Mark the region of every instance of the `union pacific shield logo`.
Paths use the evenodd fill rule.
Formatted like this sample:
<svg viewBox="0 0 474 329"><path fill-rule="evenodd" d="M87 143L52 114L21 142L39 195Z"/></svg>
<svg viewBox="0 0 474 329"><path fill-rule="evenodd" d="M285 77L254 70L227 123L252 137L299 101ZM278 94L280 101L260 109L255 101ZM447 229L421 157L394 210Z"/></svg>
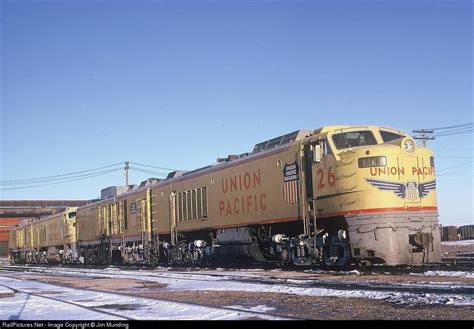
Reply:
<svg viewBox="0 0 474 329"><path fill-rule="evenodd" d="M285 201L289 204L293 204L298 202L299 180L299 169L298 165L295 160L295 162L290 164L285 164L283 171L284 182L283 185L283 194Z"/></svg>

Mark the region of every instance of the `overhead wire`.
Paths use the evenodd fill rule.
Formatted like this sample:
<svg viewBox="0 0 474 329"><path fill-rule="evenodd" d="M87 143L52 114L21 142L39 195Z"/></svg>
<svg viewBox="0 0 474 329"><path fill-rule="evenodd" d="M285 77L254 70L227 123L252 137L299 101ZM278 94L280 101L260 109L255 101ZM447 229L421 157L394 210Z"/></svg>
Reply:
<svg viewBox="0 0 474 329"><path fill-rule="evenodd" d="M436 137L453 136L470 133L474 133L474 122L470 122L462 124L449 126L441 127L426 129L417 129L413 130L414 133L418 133L419 135L413 137L416 139L420 139L425 141L429 139L435 139Z"/></svg>
<svg viewBox="0 0 474 329"><path fill-rule="evenodd" d="M168 168L156 166L144 164L142 164L134 162L129 162L129 163L134 165L146 167L158 169L170 171L174 171L178 169L176 169Z"/></svg>
<svg viewBox="0 0 474 329"><path fill-rule="evenodd" d="M438 134L434 134L435 137L450 136L454 135L458 135L468 133L470 133L474 132L474 129L470 128L470 129L455 131L449 132Z"/></svg>
<svg viewBox="0 0 474 329"><path fill-rule="evenodd" d="M473 122L469 122L471 123L467 123L458 125L443 127L433 128L427 129L430 130L441 130L457 128L469 126L473 126L474 124Z"/></svg>
<svg viewBox="0 0 474 329"><path fill-rule="evenodd" d="M123 170L122 168L117 168L115 169L111 169L104 171L96 173L91 173L79 178L69 179L57 182L49 183L45 184L33 185L18 187L0 188L0 190L11 190L24 189L38 187L47 186L65 183L75 181L82 180L90 178L107 174Z"/></svg>
<svg viewBox="0 0 474 329"><path fill-rule="evenodd" d="M33 178L24 179L10 180L0 180L0 185L13 185L33 183L37 183L45 181L51 181L65 179L75 178L79 178L82 174L89 173L97 171L101 169L109 168L125 164L122 162L118 163L93 169L91 169L80 171L69 173L56 175ZM121 167L116 169L122 169Z"/></svg>
<svg viewBox="0 0 474 329"><path fill-rule="evenodd" d="M452 169L464 166L469 164L472 163L472 159L471 161L464 162L460 164L444 168L437 170L437 173L442 172L446 170Z"/></svg>
<svg viewBox="0 0 474 329"><path fill-rule="evenodd" d="M133 167L129 167L129 169L143 173L162 176L167 176L168 174L168 173L153 171L139 168Z"/></svg>
<svg viewBox="0 0 474 329"><path fill-rule="evenodd" d="M430 129L434 132L434 137L449 136L463 134L468 133L472 133L474 130L474 123L472 122L471 122L463 124L450 126L434 128Z"/></svg>
<svg viewBox="0 0 474 329"><path fill-rule="evenodd" d="M0 190L6 190L25 189L29 188L53 185L86 179L103 175L118 171L125 169L125 161L92 169L83 170L74 172L55 175L37 177L35 178L4 180L0 180ZM142 168L138 168L143 167L154 168L169 171L175 170L175 169L156 166L132 162L128 162L138 166L138 167L132 166L128 168L130 169L147 174L156 175L163 177L168 175L168 172L158 171ZM102 169L108 169L106 170L100 170Z"/></svg>

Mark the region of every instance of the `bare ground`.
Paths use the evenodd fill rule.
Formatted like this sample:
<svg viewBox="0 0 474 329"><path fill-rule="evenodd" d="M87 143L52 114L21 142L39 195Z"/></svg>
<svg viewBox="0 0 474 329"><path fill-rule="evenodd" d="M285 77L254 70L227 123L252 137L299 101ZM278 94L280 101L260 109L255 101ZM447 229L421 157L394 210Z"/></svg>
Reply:
<svg viewBox="0 0 474 329"><path fill-rule="evenodd" d="M51 277L43 275L19 274L14 277L30 280L37 280L42 282L62 285L71 287L118 293L143 297L163 299L174 301L193 303L208 306L230 306L239 305L247 307L262 305L275 308L270 313L304 319L331 320L458 320L474 320L474 306L460 306L432 305L411 307L407 306L400 307L383 301L358 298L346 298L305 296L276 293L258 293L235 291L172 291L166 290L166 284L141 280L101 278L57 276ZM405 276L397 279L404 283L408 280ZM349 278L358 280L361 276L352 276ZM377 280L382 280L384 275L378 275ZM385 280L389 279L385 275Z"/></svg>
<svg viewBox="0 0 474 329"><path fill-rule="evenodd" d="M474 320L474 306L469 306L428 305L424 306L397 306L384 301L359 298L346 298L305 296L276 293L258 293L235 291L174 291L166 290L167 285L163 283L142 280L83 277L35 275L27 274L15 274L15 278L33 280L76 288L118 293L136 296L163 299L173 301L193 303L209 306L231 306L240 305L248 308L261 305L274 308L270 313L304 319L332 320ZM330 282L369 282L412 283L449 282L459 284L474 285L474 278L433 276L420 276L404 274L363 273L359 275L348 273L316 272L262 271L258 275L282 279L315 279ZM474 252L474 244L464 245L448 245L442 244L442 255L446 258L452 258ZM0 297L8 297L12 294L2 294Z"/></svg>

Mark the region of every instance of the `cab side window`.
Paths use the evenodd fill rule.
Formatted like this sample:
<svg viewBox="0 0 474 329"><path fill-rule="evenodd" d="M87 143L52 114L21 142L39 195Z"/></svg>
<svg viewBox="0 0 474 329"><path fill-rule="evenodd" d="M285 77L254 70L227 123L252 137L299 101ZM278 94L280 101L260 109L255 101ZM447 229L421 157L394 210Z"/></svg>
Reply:
<svg viewBox="0 0 474 329"><path fill-rule="evenodd" d="M327 140L321 140L323 141L320 141L324 143L325 155L331 155L333 154L331 149L330 145Z"/></svg>
<svg viewBox="0 0 474 329"><path fill-rule="evenodd" d="M321 140L319 140L316 144L312 144L315 145L319 144L321 147L323 151L323 155L331 155L333 154L330 146L327 140L325 139Z"/></svg>
<svg viewBox="0 0 474 329"><path fill-rule="evenodd" d="M391 132L381 130L380 133L382 138L384 142L386 142L398 139L403 138L403 136L399 134Z"/></svg>

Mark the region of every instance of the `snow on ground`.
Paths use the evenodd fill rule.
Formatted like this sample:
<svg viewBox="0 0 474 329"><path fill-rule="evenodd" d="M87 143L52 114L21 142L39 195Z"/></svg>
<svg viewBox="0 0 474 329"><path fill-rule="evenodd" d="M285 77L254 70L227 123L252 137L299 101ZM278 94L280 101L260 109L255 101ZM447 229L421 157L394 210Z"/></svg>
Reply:
<svg viewBox="0 0 474 329"><path fill-rule="evenodd" d="M85 270L55 269L46 269L42 272L60 273L80 276L138 279L162 283L168 285L160 291L240 291L254 293L258 292L269 293L348 298L366 298L386 301L391 303L400 304L403 299L410 300L410 304L423 304L474 305L474 299L472 295L448 294L424 294L404 292L397 292L397 286L393 285L393 290L389 291L385 290L341 289L307 286L309 280L285 280L291 285L285 284L284 280L267 280L260 278L265 282L244 282L231 280L235 273L230 277L223 276L217 277L209 275L165 272L159 271L140 271L136 272L116 269L113 274L106 274L100 270ZM401 284L406 287L427 288L433 288L433 284L413 283ZM137 288L137 290L144 291L156 288ZM439 285L445 289L445 285Z"/></svg>
<svg viewBox="0 0 474 329"><path fill-rule="evenodd" d="M259 305L251 307L247 307L239 305L231 305L233 306L228 306L228 308L244 310L244 311L261 312L263 313L273 311L276 309L274 307L270 307L263 305Z"/></svg>
<svg viewBox="0 0 474 329"><path fill-rule="evenodd" d="M127 296L110 293L90 291L61 287L38 282L21 280L0 276L0 283L28 293L39 293L47 291L47 296L61 300L56 301L23 293L19 293L12 297L0 298L0 319L5 320L105 320L119 320L125 317L140 320L191 320L195 319L206 320L234 320L245 319L251 316L256 316L264 319L277 320L282 318L260 314L247 313L237 310L226 310L210 307L199 306L183 303L157 300L146 298ZM84 307L100 310L112 313L118 316L98 313ZM61 302L66 300L69 304ZM265 309L262 305L261 309Z"/></svg>
<svg viewBox="0 0 474 329"><path fill-rule="evenodd" d="M0 319L3 320L88 320L123 320L123 318L116 317L109 315L101 314L72 305L45 299L25 294L15 294L9 297L0 298Z"/></svg>
<svg viewBox="0 0 474 329"><path fill-rule="evenodd" d="M284 286L277 284L253 284L234 282L226 282L224 286L220 283L216 284L212 282L201 282L197 285L196 282L160 279L160 282L169 284L164 290L197 290L222 291L270 292L271 293L329 297L348 298L366 298L380 300L384 300L388 302L398 304L404 299L411 300L410 304L427 304L431 305L438 304L461 305L474 305L474 301L472 296L458 295L434 294L420 294L396 292L396 288L392 291L362 290L348 290L324 288Z"/></svg>
<svg viewBox="0 0 474 329"><path fill-rule="evenodd" d="M410 273L410 275L414 275L421 276L419 275L426 276L436 276L455 277L474 278L474 272L470 271L426 271L422 273Z"/></svg>
<svg viewBox="0 0 474 329"><path fill-rule="evenodd" d="M442 241L441 244L445 246L461 246L470 245L474 245L474 240L459 240L455 241Z"/></svg>

